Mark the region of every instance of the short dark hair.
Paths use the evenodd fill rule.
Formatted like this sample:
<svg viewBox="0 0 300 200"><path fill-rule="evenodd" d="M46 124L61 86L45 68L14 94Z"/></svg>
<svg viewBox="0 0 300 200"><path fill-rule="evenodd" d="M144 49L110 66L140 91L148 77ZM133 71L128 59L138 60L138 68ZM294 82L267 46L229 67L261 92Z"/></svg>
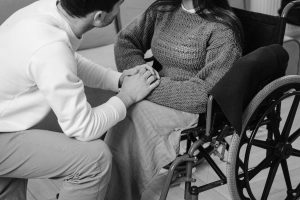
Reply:
<svg viewBox="0 0 300 200"><path fill-rule="evenodd" d="M114 6L119 0L59 0L64 10L71 16L76 17L80 17L78 18L84 17L90 13L99 10L107 12L113 11L112 10Z"/></svg>

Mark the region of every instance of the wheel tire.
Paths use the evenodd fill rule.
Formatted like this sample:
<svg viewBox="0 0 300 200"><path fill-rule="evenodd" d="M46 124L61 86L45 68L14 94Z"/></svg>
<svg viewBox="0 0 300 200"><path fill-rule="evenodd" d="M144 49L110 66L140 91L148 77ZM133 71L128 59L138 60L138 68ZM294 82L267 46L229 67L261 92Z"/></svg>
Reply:
<svg viewBox="0 0 300 200"><path fill-rule="evenodd" d="M243 191L239 191L240 189L237 176L237 159L239 155L241 146L241 142L244 138L248 129L249 122L251 121L252 117L255 113L260 107L263 101L273 94L274 95L278 89L282 88L289 85L296 85L300 87L300 76L293 75L289 76L286 76L276 80L266 86L255 96L246 109L243 116L243 127L241 133L234 133L232 136L230 145L228 153L228 160L226 172L227 174L227 182L229 193L232 199L235 200L249 199L254 200L254 199L242 196L239 194L244 192Z"/></svg>

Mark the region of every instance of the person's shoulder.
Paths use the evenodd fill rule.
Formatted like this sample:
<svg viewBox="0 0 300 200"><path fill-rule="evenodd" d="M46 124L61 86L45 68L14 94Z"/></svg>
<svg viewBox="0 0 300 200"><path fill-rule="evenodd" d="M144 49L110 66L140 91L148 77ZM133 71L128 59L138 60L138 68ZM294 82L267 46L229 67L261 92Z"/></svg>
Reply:
<svg viewBox="0 0 300 200"><path fill-rule="evenodd" d="M53 41L56 40L60 41L63 40L68 40L67 33L63 30L56 24L55 19L51 19L50 17L46 16L42 16L37 19L33 18L29 18L19 22L19 25L18 25L21 30L24 30L24 34L27 34L27 36L46 41L49 40Z"/></svg>
<svg viewBox="0 0 300 200"><path fill-rule="evenodd" d="M222 19L218 19L218 22L217 20L215 21L210 21L206 23L213 29L211 30L218 31L226 31L232 29L229 27L230 26L222 22L223 21Z"/></svg>
<svg viewBox="0 0 300 200"><path fill-rule="evenodd" d="M206 20L205 26L204 27L206 30L206 32L211 34L212 35L234 35L234 33L231 27L228 25L224 23L218 21L214 21Z"/></svg>

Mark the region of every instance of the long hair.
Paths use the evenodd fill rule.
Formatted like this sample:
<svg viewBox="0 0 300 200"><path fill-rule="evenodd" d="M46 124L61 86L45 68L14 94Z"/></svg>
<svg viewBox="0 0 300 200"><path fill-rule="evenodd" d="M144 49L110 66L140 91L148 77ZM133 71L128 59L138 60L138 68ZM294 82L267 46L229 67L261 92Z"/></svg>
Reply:
<svg viewBox="0 0 300 200"><path fill-rule="evenodd" d="M242 26L238 18L234 13L231 8L227 0L193 0L193 4L197 14L201 17L207 20L215 22L221 23L232 29L234 33L239 41L239 42L243 43L244 34L243 31ZM181 5L182 0L158 0L153 3L151 7L156 7L158 8L158 10L161 5L170 5L169 11L171 11ZM164 11L168 11L165 8Z"/></svg>

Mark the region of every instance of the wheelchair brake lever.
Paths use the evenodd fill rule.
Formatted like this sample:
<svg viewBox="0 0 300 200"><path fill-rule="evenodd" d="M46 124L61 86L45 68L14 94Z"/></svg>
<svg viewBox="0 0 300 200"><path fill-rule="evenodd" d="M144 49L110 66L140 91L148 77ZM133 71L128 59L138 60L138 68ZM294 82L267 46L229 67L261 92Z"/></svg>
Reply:
<svg viewBox="0 0 300 200"><path fill-rule="evenodd" d="M224 159L225 157L225 152L227 145L227 143L225 142L221 142L214 139L213 140L212 144L214 148L212 152L215 156L219 157L222 162L223 162L230 163ZM219 147L221 147L221 152L219 152Z"/></svg>

